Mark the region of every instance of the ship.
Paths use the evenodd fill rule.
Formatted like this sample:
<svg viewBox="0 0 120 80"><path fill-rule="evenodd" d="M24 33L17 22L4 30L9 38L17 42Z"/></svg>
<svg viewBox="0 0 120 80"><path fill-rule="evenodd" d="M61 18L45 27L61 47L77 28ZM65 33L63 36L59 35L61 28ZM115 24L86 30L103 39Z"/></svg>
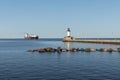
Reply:
<svg viewBox="0 0 120 80"><path fill-rule="evenodd" d="M32 35L28 33L27 32L24 36L25 39L39 39L39 36L37 35L32 34Z"/></svg>

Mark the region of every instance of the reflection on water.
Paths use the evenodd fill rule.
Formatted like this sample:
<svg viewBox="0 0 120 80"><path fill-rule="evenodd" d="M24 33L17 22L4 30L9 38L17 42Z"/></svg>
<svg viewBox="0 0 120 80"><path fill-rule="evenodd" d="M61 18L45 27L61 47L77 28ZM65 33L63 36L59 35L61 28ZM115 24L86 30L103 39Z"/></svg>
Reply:
<svg viewBox="0 0 120 80"><path fill-rule="evenodd" d="M65 46L66 44L67 49L70 49L70 44L71 46L70 42L64 42Z"/></svg>

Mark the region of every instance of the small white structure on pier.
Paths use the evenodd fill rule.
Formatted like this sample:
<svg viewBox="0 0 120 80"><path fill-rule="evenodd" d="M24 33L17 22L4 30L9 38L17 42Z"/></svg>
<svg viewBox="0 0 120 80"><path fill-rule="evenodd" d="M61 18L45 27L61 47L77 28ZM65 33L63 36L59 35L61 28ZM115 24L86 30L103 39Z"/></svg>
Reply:
<svg viewBox="0 0 120 80"><path fill-rule="evenodd" d="M70 28L67 28L67 36L63 38L64 43L65 42L68 42L72 40L76 40L75 39L74 37L71 37L71 32Z"/></svg>

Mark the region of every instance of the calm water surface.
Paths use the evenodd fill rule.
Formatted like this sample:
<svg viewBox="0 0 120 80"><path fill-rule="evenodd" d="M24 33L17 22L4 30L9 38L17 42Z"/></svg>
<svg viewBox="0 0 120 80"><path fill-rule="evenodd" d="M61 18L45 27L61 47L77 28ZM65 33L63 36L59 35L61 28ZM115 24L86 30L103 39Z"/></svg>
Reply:
<svg viewBox="0 0 120 80"><path fill-rule="evenodd" d="M0 80L120 80L120 53L116 53L98 52L86 53L88 52L75 52L77 53L65 52L60 54L56 53L40 53L34 52L36 53L27 52L27 50L35 48L39 48L50 47L56 48L59 46L66 48L73 48L71 47L80 48L116 48L120 47L120 45L99 44L81 43L64 43L60 40L56 39L51 39L33 40L13 39L1 39L0 42Z"/></svg>

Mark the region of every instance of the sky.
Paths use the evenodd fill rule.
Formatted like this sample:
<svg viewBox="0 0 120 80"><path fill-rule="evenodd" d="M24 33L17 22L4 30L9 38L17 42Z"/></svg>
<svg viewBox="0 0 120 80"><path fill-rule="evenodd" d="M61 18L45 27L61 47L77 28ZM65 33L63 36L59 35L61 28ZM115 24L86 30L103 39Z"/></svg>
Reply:
<svg viewBox="0 0 120 80"><path fill-rule="evenodd" d="M66 36L66 32L67 28L70 28L71 30L71 36L73 36L79 38L120 38L120 0L0 0L0 38L23 38L25 33L35 34L39 35L40 38L62 38Z"/></svg>

